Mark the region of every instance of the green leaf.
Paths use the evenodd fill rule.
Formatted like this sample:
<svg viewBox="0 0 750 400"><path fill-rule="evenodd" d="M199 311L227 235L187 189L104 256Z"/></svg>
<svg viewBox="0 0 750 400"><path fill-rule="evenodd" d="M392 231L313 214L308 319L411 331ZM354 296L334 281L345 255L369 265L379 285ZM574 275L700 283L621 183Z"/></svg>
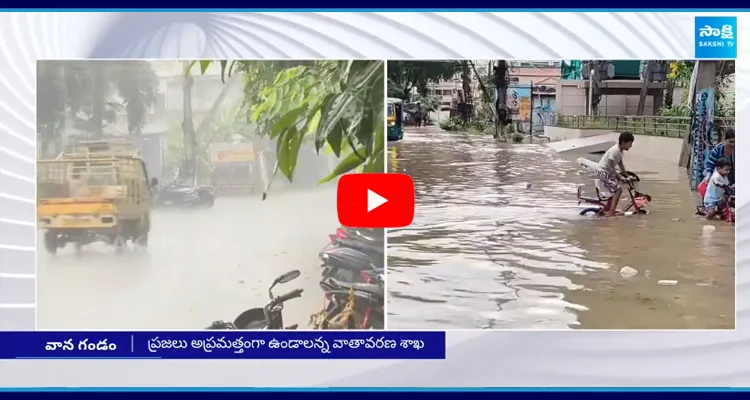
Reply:
<svg viewBox="0 0 750 400"><path fill-rule="evenodd" d="M370 159L364 167L363 172L368 173L381 173L385 172L384 157L384 151L380 150L376 155Z"/></svg>
<svg viewBox="0 0 750 400"><path fill-rule="evenodd" d="M321 114L322 118L316 131L315 136L316 148L320 148L326 141L326 137L330 132L326 130L326 125L330 114L337 97L336 94L328 94L320 100L319 106L322 110Z"/></svg>
<svg viewBox="0 0 750 400"><path fill-rule="evenodd" d="M385 129L383 129L382 124L382 122L380 125L381 127L375 131L374 138L373 152L376 153L380 151L385 148Z"/></svg>
<svg viewBox="0 0 750 400"><path fill-rule="evenodd" d="M378 158L383 159L387 154L380 155L384 146L384 70L382 61L321 60L304 62L294 61L215 61L220 63L222 79L243 71L243 98L240 115L243 122L248 121L255 125L253 130L275 138L277 142L277 155L282 173L292 179L302 141L313 139L319 153L325 147L327 153L334 153L340 160L339 167L324 181L333 179L342 173L363 169L378 171ZM441 63L416 62L395 62L394 78L399 69L403 71L410 65L415 73L399 75L413 83L426 77L447 76L450 68L435 68L425 73L434 64L451 66L451 62ZM194 61L200 64L202 73L207 72L209 61ZM359 157L352 152L351 146L356 146Z"/></svg>
<svg viewBox="0 0 750 400"><path fill-rule="evenodd" d="M259 106L254 106L252 109L251 115L250 116L250 120L253 122L257 122L259 121L262 110L263 109Z"/></svg>
<svg viewBox="0 0 750 400"><path fill-rule="evenodd" d="M290 111L286 113L279 119L275 122L272 128L271 133L271 137L274 137L278 135L282 132L292 127L296 128L296 124L307 109L306 107L300 107Z"/></svg>
<svg viewBox="0 0 750 400"><path fill-rule="evenodd" d="M345 130L343 125L340 121L335 128L327 135L326 140L329 145L337 158L339 158L341 153L342 144L342 140L344 136Z"/></svg>
<svg viewBox="0 0 750 400"><path fill-rule="evenodd" d="M322 184L330 181L341 175L342 175L351 171L363 164L365 160L353 152L340 162L329 175L318 182L320 184ZM361 154L365 149L358 149L356 152Z"/></svg>
<svg viewBox="0 0 750 400"><path fill-rule="evenodd" d="M356 91L365 87L368 83L382 75L378 73L383 70L383 61L359 61L365 64L360 72L356 74L347 82L346 89L352 91Z"/></svg>
<svg viewBox="0 0 750 400"><path fill-rule="evenodd" d="M374 138L375 128L372 113L365 109L363 118L352 121L354 126L350 129L355 132L355 136L360 143L365 145L366 154L369 158L373 153Z"/></svg>
<svg viewBox="0 0 750 400"><path fill-rule="evenodd" d="M327 112L324 111L323 122L323 128L319 135L327 136L330 131L335 127L347 111L349 106L354 100L354 94L347 92L345 92L340 95L333 97L330 102L330 107L327 108Z"/></svg>
<svg viewBox="0 0 750 400"><path fill-rule="evenodd" d="M271 90L270 92L269 90L268 96L264 102L267 108L272 110L277 104L277 93L275 90Z"/></svg>
<svg viewBox="0 0 750 400"><path fill-rule="evenodd" d="M200 62L199 60L201 75L205 75L205 73L206 71L213 61L211 60L201 60Z"/></svg>
<svg viewBox="0 0 750 400"><path fill-rule="evenodd" d="M198 61L191 61L187 67L185 71L185 76L189 76L192 68L195 64Z"/></svg>
<svg viewBox="0 0 750 400"><path fill-rule="evenodd" d="M299 152L302 141L302 136L295 127L290 127L289 129L285 130L278 140L279 140L280 146L278 146L277 155L280 170L287 178L291 183L293 180L294 173L296 166Z"/></svg>
<svg viewBox="0 0 750 400"><path fill-rule="evenodd" d="M318 130L322 116L322 113L320 109L318 109L313 112L312 116L308 119L306 123L305 130L306 134L314 134Z"/></svg>

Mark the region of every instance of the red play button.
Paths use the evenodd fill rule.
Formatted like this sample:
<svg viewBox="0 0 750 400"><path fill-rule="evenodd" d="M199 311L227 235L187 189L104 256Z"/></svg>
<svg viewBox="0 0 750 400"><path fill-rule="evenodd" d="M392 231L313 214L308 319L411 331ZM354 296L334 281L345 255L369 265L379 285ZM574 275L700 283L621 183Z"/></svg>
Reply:
<svg viewBox="0 0 750 400"><path fill-rule="evenodd" d="M408 226L414 218L414 185L412 180L408 175L402 174L378 173L374 174L351 174L342 176L339 180L337 194L337 206L338 218L341 225L360 228L391 228Z"/></svg>

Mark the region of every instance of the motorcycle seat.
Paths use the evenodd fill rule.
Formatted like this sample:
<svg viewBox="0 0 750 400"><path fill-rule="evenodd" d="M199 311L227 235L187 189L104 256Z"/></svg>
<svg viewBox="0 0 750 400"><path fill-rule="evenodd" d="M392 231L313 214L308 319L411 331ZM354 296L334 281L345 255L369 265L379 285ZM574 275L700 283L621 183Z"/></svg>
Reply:
<svg viewBox="0 0 750 400"><path fill-rule="evenodd" d="M359 251L345 247L340 247L336 248L332 248L322 252L319 256L325 265L335 268L349 270L357 272L370 271L376 269L370 257Z"/></svg>
<svg viewBox="0 0 750 400"><path fill-rule="evenodd" d="M339 281L333 278L328 278L321 282L321 285L326 286L334 290L345 290L343 291L353 290L356 292L362 292L382 298L384 295L384 286L377 284L356 283Z"/></svg>
<svg viewBox="0 0 750 400"><path fill-rule="evenodd" d="M346 233L351 234L355 238L366 242L379 243L383 243L383 234L379 235L372 230L365 229L347 228L343 228Z"/></svg>

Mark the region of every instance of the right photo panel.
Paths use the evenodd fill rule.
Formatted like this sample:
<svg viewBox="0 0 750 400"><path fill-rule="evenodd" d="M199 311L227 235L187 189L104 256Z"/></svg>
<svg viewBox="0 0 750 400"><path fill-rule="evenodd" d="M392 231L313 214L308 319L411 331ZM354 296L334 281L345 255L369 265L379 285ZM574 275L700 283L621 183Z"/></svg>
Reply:
<svg viewBox="0 0 750 400"><path fill-rule="evenodd" d="M735 139L735 61L687 60L458 60L400 61L387 62L387 172L409 174L415 185L415 217L411 226L387 232L387 328L397 329L735 329L735 229L734 225Z"/></svg>

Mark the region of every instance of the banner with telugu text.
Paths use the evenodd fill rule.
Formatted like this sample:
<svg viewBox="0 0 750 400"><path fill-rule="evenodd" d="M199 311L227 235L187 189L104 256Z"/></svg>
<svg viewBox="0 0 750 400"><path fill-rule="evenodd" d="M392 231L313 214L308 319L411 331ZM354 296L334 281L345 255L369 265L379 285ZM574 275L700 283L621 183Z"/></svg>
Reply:
<svg viewBox="0 0 750 400"><path fill-rule="evenodd" d="M241 331L237 330L217 331L193 332L0 332L0 359L81 359L85 358L102 359L122 358L142 359L146 358L159 359L445 359L445 332L349 331Z"/></svg>

